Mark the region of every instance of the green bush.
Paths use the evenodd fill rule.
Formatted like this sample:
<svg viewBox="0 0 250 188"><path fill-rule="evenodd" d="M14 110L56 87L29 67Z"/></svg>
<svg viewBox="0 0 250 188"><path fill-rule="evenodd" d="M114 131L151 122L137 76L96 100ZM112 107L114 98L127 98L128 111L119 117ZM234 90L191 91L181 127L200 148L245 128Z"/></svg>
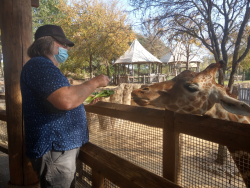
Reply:
<svg viewBox="0 0 250 188"><path fill-rule="evenodd" d="M250 70L248 69L245 73L245 80L250 80Z"/></svg>

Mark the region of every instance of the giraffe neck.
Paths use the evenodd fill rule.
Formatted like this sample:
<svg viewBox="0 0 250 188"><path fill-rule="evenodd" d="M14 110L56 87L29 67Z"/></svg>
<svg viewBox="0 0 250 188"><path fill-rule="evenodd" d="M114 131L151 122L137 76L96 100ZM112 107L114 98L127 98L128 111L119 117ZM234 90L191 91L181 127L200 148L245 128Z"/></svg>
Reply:
<svg viewBox="0 0 250 188"><path fill-rule="evenodd" d="M207 115L213 118L215 118L225 120L237 122L241 123L250 124L250 117L239 115L233 114L225 110L220 104L216 103L209 111L207 111L205 115Z"/></svg>

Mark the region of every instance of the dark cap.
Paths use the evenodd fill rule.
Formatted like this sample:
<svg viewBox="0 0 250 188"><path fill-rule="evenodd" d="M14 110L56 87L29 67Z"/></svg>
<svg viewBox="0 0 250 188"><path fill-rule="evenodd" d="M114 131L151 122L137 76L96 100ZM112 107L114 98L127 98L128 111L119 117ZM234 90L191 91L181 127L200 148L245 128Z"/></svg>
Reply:
<svg viewBox="0 0 250 188"><path fill-rule="evenodd" d="M37 30L35 34L35 40L39 39L41 37L47 36L51 36L57 41L63 44L67 44L69 47L73 47L74 45L74 43L67 39L61 27L60 26L52 25L42 25L44 26L40 26Z"/></svg>

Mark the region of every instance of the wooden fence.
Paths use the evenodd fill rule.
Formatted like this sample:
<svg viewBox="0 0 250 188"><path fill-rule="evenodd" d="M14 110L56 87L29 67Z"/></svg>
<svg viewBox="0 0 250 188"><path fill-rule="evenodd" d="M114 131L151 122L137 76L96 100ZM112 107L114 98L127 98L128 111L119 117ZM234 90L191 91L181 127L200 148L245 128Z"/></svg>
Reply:
<svg viewBox="0 0 250 188"><path fill-rule="evenodd" d="M123 76L125 75L121 75L115 76L114 74L113 84L117 85L121 83L139 83L144 84L157 83L166 81L166 77L168 77L168 75L162 74L150 74L152 75L147 75L133 76L129 75Z"/></svg>
<svg viewBox="0 0 250 188"><path fill-rule="evenodd" d="M127 120L138 123L144 124L152 127L163 128L163 178L154 174L115 155L90 143L87 144L82 147L80 152L79 159L93 169L92 174L92 187L104 187L104 178L106 178L118 186L123 187L178 187L177 182L179 174L178 170L179 158L179 134L182 133L193 136L230 147L231 147L250 152L250 136L249 138L250 128L248 124L243 124L200 116L179 114L170 111L118 104L102 102L98 102L95 106L86 106L86 112ZM0 114L0 120L6 120L6 116L3 111ZM0 150L6 153L6 148L0 146Z"/></svg>
<svg viewBox="0 0 250 188"><path fill-rule="evenodd" d="M242 88L240 84L239 87L239 100L244 102L250 105L250 88Z"/></svg>

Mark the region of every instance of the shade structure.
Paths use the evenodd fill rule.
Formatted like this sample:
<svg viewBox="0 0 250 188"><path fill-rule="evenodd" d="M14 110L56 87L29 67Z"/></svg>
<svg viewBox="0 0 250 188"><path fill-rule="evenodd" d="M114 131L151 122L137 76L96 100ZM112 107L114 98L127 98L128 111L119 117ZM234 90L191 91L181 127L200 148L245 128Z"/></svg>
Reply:
<svg viewBox="0 0 250 188"><path fill-rule="evenodd" d="M134 64L132 63L141 64L154 63L161 64L162 62L145 49L139 42L137 39L135 39L128 50L126 51L124 55L119 58L114 64Z"/></svg>
<svg viewBox="0 0 250 188"><path fill-rule="evenodd" d="M169 52L164 56L160 59L162 63L186 63L187 61L187 56L185 50L182 49L184 49L183 45L179 44L181 45L177 45L177 47L172 51L174 52ZM196 63L201 62L199 63L203 62L199 57L199 56L191 54L190 53L189 59L189 63Z"/></svg>

